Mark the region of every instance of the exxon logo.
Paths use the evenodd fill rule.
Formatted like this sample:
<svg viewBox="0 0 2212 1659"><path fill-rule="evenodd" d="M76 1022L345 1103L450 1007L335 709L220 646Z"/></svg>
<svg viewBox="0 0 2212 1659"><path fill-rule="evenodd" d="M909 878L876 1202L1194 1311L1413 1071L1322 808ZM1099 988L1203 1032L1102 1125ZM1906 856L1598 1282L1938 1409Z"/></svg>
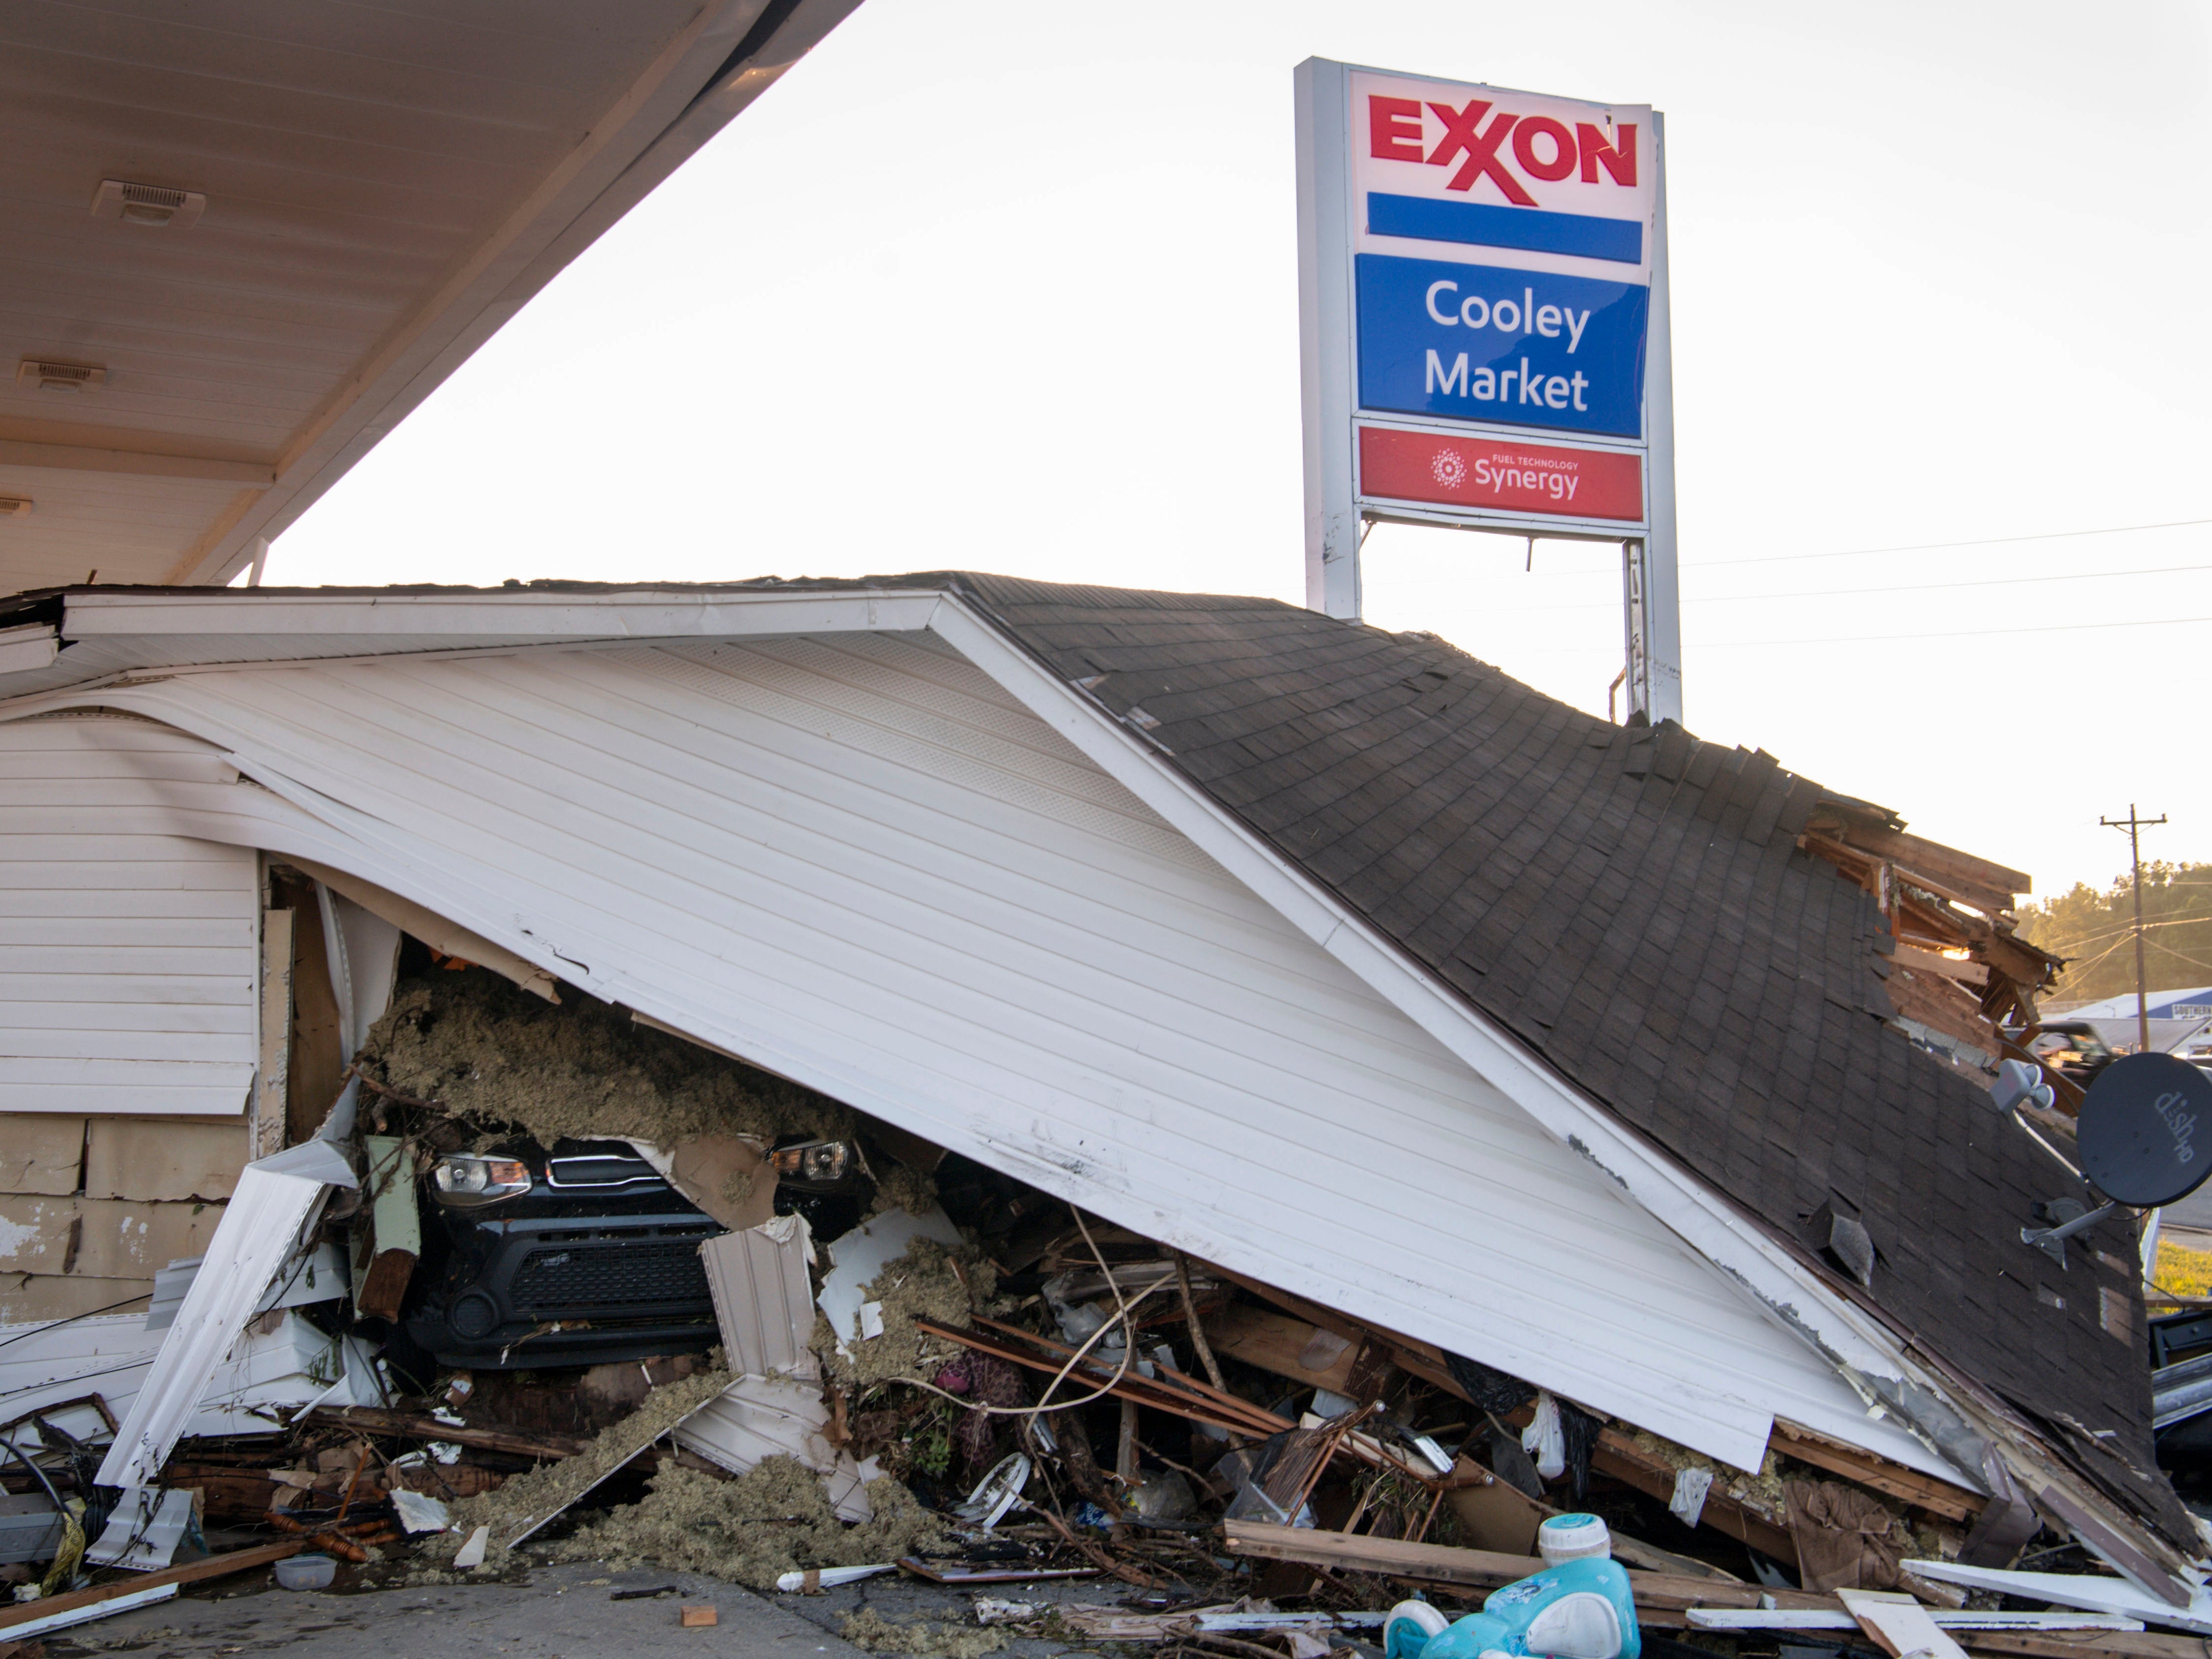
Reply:
<svg viewBox="0 0 2212 1659"><path fill-rule="evenodd" d="M1538 204L1522 178L1556 184L1577 173L1585 184L1611 183L1632 188L1638 184L1637 126L1622 123L1611 140L1595 123L1577 122L1573 127L1546 115L1526 116L1496 109L1493 100L1474 98L1457 109L1449 103L1369 94L1370 152L1374 159L1456 168L1445 185L1449 191L1468 192L1486 178L1509 203L1529 208ZM1443 124L1442 136L1429 145L1425 111Z"/></svg>

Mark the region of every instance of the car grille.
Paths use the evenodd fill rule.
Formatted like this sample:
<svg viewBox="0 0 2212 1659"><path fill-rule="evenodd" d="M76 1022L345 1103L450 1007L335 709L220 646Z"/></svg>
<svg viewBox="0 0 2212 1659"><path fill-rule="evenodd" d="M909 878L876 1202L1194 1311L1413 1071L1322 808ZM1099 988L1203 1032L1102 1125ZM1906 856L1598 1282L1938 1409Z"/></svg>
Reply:
<svg viewBox="0 0 2212 1659"><path fill-rule="evenodd" d="M563 1244L532 1249L514 1276L511 1298L519 1310L539 1316L592 1310L615 1316L650 1309L658 1311L689 1304L711 1306L710 1294L696 1237L589 1244Z"/></svg>

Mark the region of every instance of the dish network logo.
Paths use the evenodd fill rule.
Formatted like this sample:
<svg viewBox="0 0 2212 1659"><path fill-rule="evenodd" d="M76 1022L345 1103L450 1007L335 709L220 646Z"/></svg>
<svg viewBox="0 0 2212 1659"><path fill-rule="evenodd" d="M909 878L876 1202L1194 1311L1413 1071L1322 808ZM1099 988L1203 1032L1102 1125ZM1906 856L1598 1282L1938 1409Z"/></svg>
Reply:
<svg viewBox="0 0 2212 1659"><path fill-rule="evenodd" d="M1599 184L1601 173L1617 185L1633 188L1638 183L1637 125L1621 124L1616 146L1595 123L1577 122L1571 132L1563 122L1544 116L1522 117L1500 111L1486 128L1480 125L1494 106L1491 100L1471 99L1462 110L1433 100L1425 106L1443 123L1444 132L1433 150L1425 155L1424 106L1420 100L1370 94L1369 125L1372 158L1442 167L1461 162L1446 189L1468 192L1481 178L1489 178L1510 204L1534 208L1537 201L1508 166L1501 149L1510 137L1511 158L1528 177L1547 184L1563 181L1579 170L1582 183Z"/></svg>

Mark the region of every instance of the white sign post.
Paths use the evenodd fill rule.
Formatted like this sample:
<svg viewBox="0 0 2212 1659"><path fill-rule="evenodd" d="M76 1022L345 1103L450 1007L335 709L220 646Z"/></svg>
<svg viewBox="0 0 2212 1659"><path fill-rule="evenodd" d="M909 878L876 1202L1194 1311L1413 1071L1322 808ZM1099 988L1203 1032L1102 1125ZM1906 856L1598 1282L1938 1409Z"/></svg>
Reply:
<svg viewBox="0 0 2212 1659"><path fill-rule="evenodd" d="M1296 70L1308 606L1344 618L1361 616L1359 547L1367 524L1383 520L1613 542L1622 546L1628 710L1653 722L1682 716L1662 118L1649 107L1600 105L1309 60Z"/></svg>

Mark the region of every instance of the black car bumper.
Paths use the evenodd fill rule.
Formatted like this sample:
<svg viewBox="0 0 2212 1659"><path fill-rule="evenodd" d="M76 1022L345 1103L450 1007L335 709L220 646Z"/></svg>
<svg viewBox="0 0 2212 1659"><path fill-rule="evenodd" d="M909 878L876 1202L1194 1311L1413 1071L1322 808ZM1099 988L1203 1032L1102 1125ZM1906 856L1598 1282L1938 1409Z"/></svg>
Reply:
<svg viewBox="0 0 2212 1659"><path fill-rule="evenodd" d="M469 1219L435 1287L405 1322L406 1334L444 1365L477 1369L520 1369L611 1361L707 1349L720 1339L699 1245L724 1230L689 1206L672 1213Z"/></svg>

